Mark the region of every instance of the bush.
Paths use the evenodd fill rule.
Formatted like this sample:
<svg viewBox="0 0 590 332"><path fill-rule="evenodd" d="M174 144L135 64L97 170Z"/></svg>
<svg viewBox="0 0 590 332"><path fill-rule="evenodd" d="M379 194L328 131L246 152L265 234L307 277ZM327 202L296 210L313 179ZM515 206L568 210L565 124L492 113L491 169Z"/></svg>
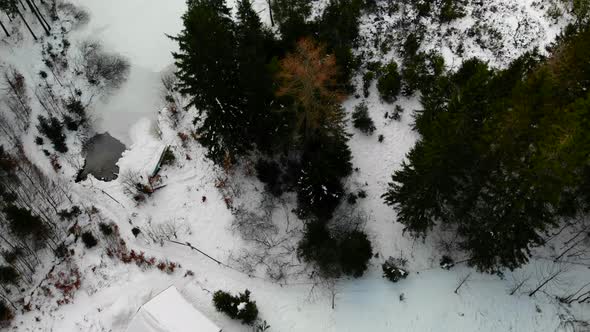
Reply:
<svg viewBox="0 0 590 332"><path fill-rule="evenodd" d="M111 225L102 222L100 223L99 224L99 229L104 236L109 236L113 234L113 229Z"/></svg>
<svg viewBox="0 0 590 332"><path fill-rule="evenodd" d="M130 70L130 64L126 59L118 55L105 52L102 45L100 43L92 41L84 41L80 47L82 54L84 70L84 73L89 83L93 85L103 85L109 88L117 88L126 80Z"/></svg>
<svg viewBox="0 0 590 332"><path fill-rule="evenodd" d="M357 230L344 233L339 240L332 236L323 222L315 221L307 223L303 239L300 242L298 248L298 255L305 261L315 263L322 277L328 278L337 277L341 274L351 275L356 278L361 276L367 268L368 262L372 256L372 246L365 233Z"/></svg>
<svg viewBox="0 0 590 332"><path fill-rule="evenodd" d="M5 302L1 301L0 302L0 327L7 327L11 324L10 323L14 317L14 315L11 309L7 306Z"/></svg>
<svg viewBox="0 0 590 332"><path fill-rule="evenodd" d="M77 131L79 127L79 123L70 116L68 115L64 115L64 122L66 126L66 128L70 131Z"/></svg>
<svg viewBox="0 0 590 332"><path fill-rule="evenodd" d="M370 94L369 90L370 86L373 81L375 77L375 73L371 71L367 71L363 76L363 93L365 98L368 98Z"/></svg>
<svg viewBox="0 0 590 332"><path fill-rule="evenodd" d="M250 291L246 289L244 293L240 293L238 296L234 296L227 292L219 290L214 293L213 300L214 305L217 310L226 314L231 318L241 320L243 324L251 325L255 322L258 316L258 310L255 301L250 301Z"/></svg>
<svg viewBox="0 0 590 332"><path fill-rule="evenodd" d="M368 239L366 234L360 231L355 230L343 239L340 244L340 263L344 274L351 275L356 278L362 276L367 267L368 262L373 255L371 243Z"/></svg>
<svg viewBox="0 0 590 332"><path fill-rule="evenodd" d="M68 250L67 246L63 243L62 243L55 249L55 253L56 257L62 259L68 256L69 253Z"/></svg>
<svg viewBox="0 0 590 332"><path fill-rule="evenodd" d="M360 130L366 134L372 134L376 128L375 128L373 120L370 118L367 105L364 102L356 106L352 116L353 122L354 127Z"/></svg>
<svg viewBox="0 0 590 332"><path fill-rule="evenodd" d="M176 160L176 158L174 154L170 148L167 148L163 155L161 165L173 165Z"/></svg>
<svg viewBox="0 0 590 332"><path fill-rule="evenodd" d="M387 102L393 102L396 100L401 88L401 77L398 71L398 67L395 62L391 62L382 69L382 73L378 80L377 84L377 88L379 92L382 99Z"/></svg>
<svg viewBox="0 0 590 332"><path fill-rule="evenodd" d="M393 282L397 282L401 280L406 278L409 274L409 272L400 266L405 265L401 260L397 260L391 257L389 257L387 261L382 264L382 268L384 276L388 279Z"/></svg>
<svg viewBox="0 0 590 332"><path fill-rule="evenodd" d="M304 235L298 246L298 256L307 262L312 262L316 264L320 274L324 277L338 277L340 274L338 242L330 235L324 222L314 221L307 224Z"/></svg>
<svg viewBox="0 0 590 332"><path fill-rule="evenodd" d="M40 133L47 137L52 143L54 148L58 152L65 153L69 150L66 145L66 137L63 133L63 126L61 122L55 117L51 117L48 119L40 115L38 118L39 123L37 127Z"/></svg>
<svg viewBox="0 0 590 332"><path fill-rule="evenodd" d="M141 230L137 227L133 227L132 229L132 233L134 236L134 237L138 238L137 237L141 232Z"/></svg>
<svg viewBox="0 0 590 332"><path fill-rule="evenodd" d="M42 137L37 136L36 138L35 136L35 143L38 145L43 145L44 143L44 141Z"/></svg>
<svg viewBox="0 0 590 332"><path fill-rule="evenodd" d="M395 120L396 121L400 121L401 119L401 115L403 114L404 110L400 105L396 105L394 110L392 113L391 119Z"/></svg>
<svg viewBox="0 0 590 332"><path fill-rule="evenodd" d="M82 240L86 248L91 248L97 245L99 243L98 242L94 235L89 231L82 233Z"/></svg>
<svg viewBox="0 0 590 332"><path fill-rule="evenodd" d="M449 256L445 255L443 255L440 261L440 264L439 264L442 269L449 270L453 267L454 267L455 263L453 259Z"/></svg>
<svg viewBox="0 0 590 332"><path fill-rule="evenodd" d="M16 269L15 269L11 266L5 265L7 266L0 266L0 283L3 285L11 284L15 286L20 278L20 276Z"/></svg>

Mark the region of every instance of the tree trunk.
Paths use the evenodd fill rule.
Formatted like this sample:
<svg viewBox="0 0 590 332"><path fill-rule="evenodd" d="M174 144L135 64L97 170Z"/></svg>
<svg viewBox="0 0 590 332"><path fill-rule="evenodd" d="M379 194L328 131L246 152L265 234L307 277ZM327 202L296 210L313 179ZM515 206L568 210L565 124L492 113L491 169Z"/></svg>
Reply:
<svg viewBox="0 0 590 332"><path fill-rule="evenodd" d="M50 34L50 30L45 25L39 14L35 9L31 3L30 0L25 0L27 3L31 11L36 17L39 22L45 31L47 36L51 35Z"/></svg>
<svg viewBox="0 0 590 332"><path fill-rule="evenodd" d="M10 37L10 35L8 31L2 22L0 20L0 26L7 36Z"/></svg>
<svg viewBox="0 0 590 332"><path fill-rule="evenodd" d="M34 7L37 11L39 14L41 18L44 22L48 28L50 30L51 30L51 26L48 23L44 17L42 13L39 9L37 5L34 0L30 0ZM42 3L44 2L42 1L41 1Z"/></svg>
<svg viewBox="0 0 590 332"><path fill-rule="evenodd" d="M21 5L22 6L24 11L26 11L27 10L25 6L22 2L21 0L18 0Z"/></svg>
<svg viewBox="0 0 590 332"><path fill-rule="evenodd" d="M17 10L18 14L21 18L28 29L33 37L36 42L38 40L37 36L36 36L26 20L20 11Z"/></svg>
<svg viewBox="0 0 590 332"><path fill-rule="evenodd" d="M274 26L273 14L272 11L271 0L267 0L268 5L269 9L270 20L271 22L271 26Z"/></svg>

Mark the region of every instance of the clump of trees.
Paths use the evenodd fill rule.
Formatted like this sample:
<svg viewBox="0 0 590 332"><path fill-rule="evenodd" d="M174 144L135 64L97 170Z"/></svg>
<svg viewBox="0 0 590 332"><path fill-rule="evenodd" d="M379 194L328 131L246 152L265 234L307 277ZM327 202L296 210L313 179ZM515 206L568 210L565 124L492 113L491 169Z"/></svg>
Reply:
<svg viewBox="0 0 590 332"><path fill-rule="evenodd" d="M352 116L353 123L354 127L360 130L366 134L372 134L376 129L373 121L370 117L368 110L368 106L363 102L356 106L355 107Z"/></svg>
<svg viewBox="0 0 590 332"><path fill-rule="evenodd" d="M314 20L310 19L311 5L310 1L270 1L273 21L277 23L281 34L279 39L262 25L249 0L238 1L236 19L232 18L225 1L190 0L187 13L183 16L184 30L172 39L178 42L180 51L174 54L177 68L178 90L189 98L188 108L195 106L200 116L195 120L197 140L208 150L208 157L219 164L227 165L252 152L265 154L256 164L256 174L275 197L289 190L296 190L299 215L310 223L327 226L345 194L343 180L352 172L351 153L348 144L349 135L345 130L345 115L341 105L345 93L351 91L350 79L358 64L351 51L358 36L358 21L365 2L357 0L331 1L320 17ZM359 241L359 234L350 234L349 247L339 246L343 250L351 250ZM256 84L252 84L252 78L256 78Z"/></svg>
<svg viewBox="0 0 590 332"><path fill-rule="evenodd" d="M213 295L213 301L214 305L217 310L226 314L231 318L240 320L244 324L252 325L258 317L258 309L255 301L250 300L250 291L246 290L236 296L222 290L218 290Z"/></svg>
<svg viewBox="0 0 590 332"><path fill-rule="evenodd" d="M304 236L300 242L298 248L298 256L304 260L315 265L321 277L328 278L338 277L342 275L346 275L356 277L361 277L368 267L368 263L373 254L373 249L370 241L365 233L359 229L361 224L357 215L354 219L341 217L331 223L315 221L307 221Z"/></svg>
<svg viewBox="0 0 590 332"><path fill-rule="evenodd" d="M377 88L382 99L385 101L390 103L396 101L398 96L401 89L401 75L399 74L398 67L397 63L392 61L380 70L380 76L377 82Z"/></svg>
<svg viewBox="0 0 590 332"><path fill-rule="evenodd" d="M422 109L416 116L415 127L423 137L410 152L400 171L395 172L389 189L383 198L398 211L398 219L414 236L425 236L437 223L457 232L459 247L470 255L468 263L486 271L494 271L503 267L514 269L528 261L532 247L544 244L544 234L559 224L562 218L569 218L588 207L589 176L587 158L590 148L587 117L590 110L590 70L587 65L590 55L585 51L590 45L590 30L586 27L573 27L554 47L550 59L543 59L532 51L517 59L505 70L495 70L476 58L466 61L457 72L439 75L431 86L423 92Z"/></svg>
<svg viewBox="0 0 590 332"><path fill-rule="evenodd" d="M63 131L63 124L58 118L51 116L47 118L39 114L38 120L38 124L37 128L41 134L48 138L52 143L54 148L56 152L64 153L68 152L68 148L66 144L66 137Z"/></svg>

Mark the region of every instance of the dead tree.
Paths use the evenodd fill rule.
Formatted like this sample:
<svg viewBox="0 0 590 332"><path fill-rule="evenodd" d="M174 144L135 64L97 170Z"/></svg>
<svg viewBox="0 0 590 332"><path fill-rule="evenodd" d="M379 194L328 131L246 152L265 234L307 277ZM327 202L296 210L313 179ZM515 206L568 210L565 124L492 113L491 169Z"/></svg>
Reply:
<svg viewBox="0 0 590 332"><path fill-rule="evenodd" d="M269 12L271 24L271 26L274 26L274 22L272 8L271 0L267 0L268 8L269 8Z"/></svg>
<svg viewBox="0 0 590 332"><path fill-rule="evenodd" d="M542 270L538 270L537 275L538 273L539 279L539 283L536 288L529 293L529 297L534 296L537 292L541 290L549 284L554 284L558 285L563 283L563 280L561 278L564 273L568 271L567 267L562 264L551 264L550 266L546 267Z"/></svg>
<svg viewBox="0 0 590 332"><path fill-rule="evenodd" d="M588 249L589 249L587 244L590 243L590 224L586 218L580 218L574 223L569 224L571 230L570 232L570 236L563 244L563 249L561 253L555 257L554 261L556 262L562 259L567 253L567 257L578 257L587 254Z"/></svg>
<svg viewBox="0 0 590 332"><path fill-rule="evenodd" d="M513 295L526 284L527 281L530 280L530 275L522 276L518 276L512 275L513 285L511 289L509 295Z"/></svg>
<svg viewBox="0 0 590 332"><path fill-rule="evenodd" d="M5 101L6 106L13 114L15 120L22 131L24 131L29 127L31 110L29 105L24 76L13 68L12 68L4 72L4 80L7 87L5 89L7 97Z"/></svg>
<svg viewBox="0 0 590 332"><path fill-rule="evenodd" d="M29 31L33 37L35 41L39 40L28 23L20 11L20 10L16 9L18 10L16 10L18 14L23 21Z"/></svg>
<svg viewBox="0 0 590 332"><path fill-rule="evenodd" d="M34 8L38 13L40 17L45 24L49 30L51 30L51 26L49 24L46 20L42 13L37 5L34 0L26 0L29 1L31 3ZM40 2L44 3L43 1Z"/></svg>
<svg viewBox="0 0 590 332"><path fill-rule="evenodd" d="M569 304L576 302L581 303L586 303L586 302L590 303L590 281L582 286L575 292L574 292L569 295L558 298L561 302Z"/></svg>
<svg viewBox="0 0 590 332"><path fill-rule="evenodd" d="M471 273L468 273L462 278L459 284L455 290L454 291L455 294L458 294L459 289L466 283L467 283L471 275Z"/></svg>
<svg viewBox="0 0 590 332"><path fill-rule="evenodd" d="M36 8L32 5L30 0L25 0L27 3L31 11L35 16L45 31L47 36L51 35L50 34L50 30L49 27L46 26L40 15L35 9Z"/></svg>
<svg viewBox="0 0 590 332"><path fill-rule="evenodd" d="M10 37L10 35L7 29L2 22L1 20L0 22L0 26L7 36Z"/></svg>

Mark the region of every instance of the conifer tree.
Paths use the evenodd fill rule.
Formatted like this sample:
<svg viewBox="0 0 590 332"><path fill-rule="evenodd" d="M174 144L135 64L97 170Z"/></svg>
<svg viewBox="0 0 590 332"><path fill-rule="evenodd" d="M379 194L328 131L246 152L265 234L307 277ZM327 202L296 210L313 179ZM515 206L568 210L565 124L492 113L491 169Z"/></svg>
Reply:
<svg viewBox="0 0 590 332"><path fill-rule="evenodd" d="M178 36L172 38L179 43L180 52L173 54L178 69L179 87L180 92L189 96L190 101L187 107L195 106L201 116L198 122L197 132L200 143L208 149L208 157L221 164L227 154L233 157L243 154L250 148L251 142L244 139L245 131L250 125L242 106L242 97L239 93L239 75L236 63L236 39L235 35L236 25L232 20L230 10L226 5L224 0L189 0L188 5L188 10L183 16L184 28Z"/></svg>
<svg viewBox="0 0 590 332"><path fill-rule="evenodd" d="M297 119L295 137L304 150L301 160L302 167L298 182L298 200L300 209L311 213L322 220L329 220L344 193L341 179L349 175L352 169L350 149L347 145L348 137L344 129L344 114L340 104L343 95L337 88L337 79L338 71L334 56L326 54L324 47L309 39L302 39L298 43L295 51L281 60L281 70L278 75L280 86L277 92L278 96L286 96L292 99L291 107Z"/></svg>
<svg viewBox="0 0 590 332"><path fill-rule="evenodd" d="M590 145L588 116L590 112L590 70L588 66L590 55L586 50L590 45L590 30L586 28L572 36L565 36L554 49L551 59L542 62L535 53L526 54L512 63L506 70L493 71L478 60L467 61L457 73L441 78L428 90L423 92L423 110L419 112L415 124L422 138L408 155L408 159L394 175L389 191L384 195L385 201L398 209L398 220L417 235L423 235L438 222L451 227L457 231L460 246L471 255L470 263L485 271L492 271L500 267L516 268L527 261L532 247L543 243L543 234L558 224L560 217L569 217L588 205L576 203L575 193L587 191L586 178Z"/></svg>
<svg viewBox="0 0 590 332"><path fill-rule="evenodd" d="M236 54L240 92L244 95L243 99L249 126L247 133L251 141L256 143L257 149L265 151L269 151L280 141L285 132L284 127L285 123L283 114L273 109L275 99L274 94L273 67L269 65L275 54L277 47L277 43L271 31L264 27L258 15L254 10L250 0L239 0L237 8L236 37L237 44Z"/></svg>

